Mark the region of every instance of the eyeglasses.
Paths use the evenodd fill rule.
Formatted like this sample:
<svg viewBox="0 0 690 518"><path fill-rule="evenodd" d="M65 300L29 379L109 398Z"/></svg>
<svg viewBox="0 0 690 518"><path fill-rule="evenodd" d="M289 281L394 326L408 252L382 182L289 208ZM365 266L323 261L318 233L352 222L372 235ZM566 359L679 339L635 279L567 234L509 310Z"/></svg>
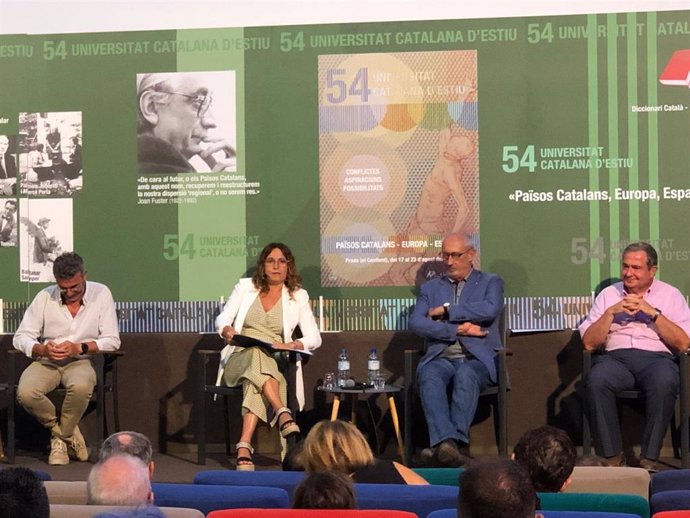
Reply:
<svg viewBox="0 0 690 518"><path fill-rule="evenodd" d="M448 261L448 259L453 259L451 260L456 261L458 260L464 255L470 251L472 250L472 248L468 248L468 249L462 252L451 252L453 253L440 252L439 255L440 258L445 261Z"/></svg>
<svg viewBox="0 0 690 518"><path fill-rule="evenodd" d="M83 287L84 281L82 280L76 284L69 286L62 286L58 285L60 293L65 294L72 291L78 291Z"/></svg>
<svg viewBox="0 0 690 518"><path fill-rule="evenodd" d="M179 95L191 99L191 104L197 107L197 117L201 118L205 116L213 102L213 97L210 95L190 95L179 92L165 92L170 94Z"/></svg>
<svg viewBox="0 0 690 518"><path fill-rule="evenodd" d="M276 264L279 266L283 266L287 264L287 260L283 258L273 259L275 258L267 258L265 261L266 264L272 266Z"/></svg>

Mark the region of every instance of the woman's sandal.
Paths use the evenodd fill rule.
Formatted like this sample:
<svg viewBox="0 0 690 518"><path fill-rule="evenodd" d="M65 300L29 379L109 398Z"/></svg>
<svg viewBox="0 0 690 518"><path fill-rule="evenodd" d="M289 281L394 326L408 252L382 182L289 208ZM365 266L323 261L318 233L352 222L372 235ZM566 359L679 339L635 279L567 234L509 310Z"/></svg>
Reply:
<svg viewBox="0 0 690 518"><path fill-rule="evenodd" d="M239 453L236 460L236 471L255 471L255 466L252 458L247 456L239 456ZM236 444L236 451L239 451L240 448L244 448L248 450L252 454L254 453L254 449L250 443L241 441Z"/></svg>
<svg viewBox="0 0 690 518"><path fill-rule="evenodd" d="M276 413L278 420L283 413L286 413L290 415L290 419L287 420L280 425L279 426L279 430L280 434L283 438L287 438L292 435L300 433L300 429L292 417L292 413L290 409L286 407L281 407Z"/></svg>

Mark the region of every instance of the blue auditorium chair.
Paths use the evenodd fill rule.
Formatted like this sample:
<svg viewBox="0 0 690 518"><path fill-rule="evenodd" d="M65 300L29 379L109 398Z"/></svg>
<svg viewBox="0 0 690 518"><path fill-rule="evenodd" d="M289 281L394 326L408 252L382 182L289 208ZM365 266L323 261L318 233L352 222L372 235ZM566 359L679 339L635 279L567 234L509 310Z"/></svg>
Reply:
<svg viewBox="0 0 690 518"><path fill-rule="evenodd" d="M288 493L284 490L279 488L239 486L225 486L192 484L152 483L155 504L160 507L183 507L197 509L206 515L210 512L216 510L238 508L288 508L290 503Z"/></svg>
<svg viewBox="0 0 690 518"><path fill-rule="evenodd" d="M651 478L651 487L650 494L652 495L659 492L677 490L690 490L690 469L680 469L678 470L668 470L653 474Z"/></svg>
<svg viewBox="0 0 690 518"><path fill-rule="evenodd" d="M197 473L193 480L194 484L205 485L255 486L263 486L284 489L291 498L297 485L305 478L305 472L299 471L252 471L208 470Z"/></svg>
<svg viewBox="0 0 690 518"><path fill-rule="evenodd" d="M355 489L358 509L400 510L415 513L419 518L424 517L434 510L450 508L457 506L458 492L458 486L422 485L367 484L355 483Z"/></svg>
<svg viewBox="0 0 690 518"><path fill-rule="evenodd" d="M650 498L650 507L652 514L668 511L690 510L690 489L684 490L677 490L661 491L653 493Z"/></svg>
<svg viewBox="0 0 690 518"><path fill-rule="evenodd" d="M608 512L565 511L538 511L537 514L541 514L546 518L637 518L636 514ZM427 516L427 518L457 518L457 509L441 509L443 510L434 511Z"/></svg>

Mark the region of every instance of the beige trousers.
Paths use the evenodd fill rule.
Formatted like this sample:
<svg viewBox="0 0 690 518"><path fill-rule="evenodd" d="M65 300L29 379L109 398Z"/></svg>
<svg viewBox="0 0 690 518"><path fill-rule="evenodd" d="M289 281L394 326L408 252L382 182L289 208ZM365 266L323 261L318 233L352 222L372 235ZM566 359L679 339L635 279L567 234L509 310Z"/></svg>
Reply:
<svg viewBox="0 0 690 518"><path fill-rule="evenodd" d="M33 416L45 427L50 429L53 435L65 439L71 437L88 406L96 383L96 373L89 359L82 359L63 365L58 365L43 361L35 361L24 370L20 378L17 393L17 400L22 407ZM59 419L57 415L55 406L46 395L61 385L67 390Z"/></svg>

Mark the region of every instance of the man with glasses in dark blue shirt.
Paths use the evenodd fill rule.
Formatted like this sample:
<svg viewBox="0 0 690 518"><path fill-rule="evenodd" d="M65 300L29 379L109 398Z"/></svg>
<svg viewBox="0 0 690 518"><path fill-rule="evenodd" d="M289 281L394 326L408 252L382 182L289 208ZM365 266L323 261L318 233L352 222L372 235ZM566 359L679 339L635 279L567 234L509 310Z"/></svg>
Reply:
<svg viewBox="0 0 690 518"><path fill-rule="evenodd" d="M225 139L214 137L211 131L218 127L212 111L213 97L203 73L160 73L137 75L137 86L139 114L138 123L138 160L140 173L166 173L193 172L198 170L190 161L197 154L213 172L236 170L235 150Z"/></svg>
<svg viewBox="0 0 690 518"><path fill-rule="evenodd" d="M440 256L447 268L446 273L429 281L422 286L409 323L409 329L425 339L426 352L418 364L417 378L435 463L450 466L461 466L469 460L469 431L477 406L479 394L488 386L497 382L496 349L503 347L499 330L499 321L503 306L503 281L498 275L482 272L473 268L476 251L468 237L462 234L450 234L443 241Z"/></svg>

